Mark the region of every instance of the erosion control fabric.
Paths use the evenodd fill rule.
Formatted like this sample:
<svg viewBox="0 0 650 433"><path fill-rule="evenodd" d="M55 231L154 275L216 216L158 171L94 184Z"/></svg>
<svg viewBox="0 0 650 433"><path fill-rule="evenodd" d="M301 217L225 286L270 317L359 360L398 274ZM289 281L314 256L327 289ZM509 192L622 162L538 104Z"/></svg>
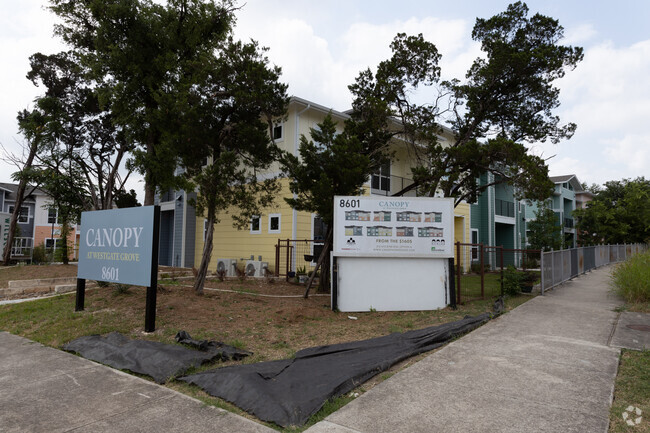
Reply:
<svg viewBox="0 0 650 433"><path fill-rule="evenodd" d="M64 345L63 349L71 352L75 352L86 358L105 364L118 369L125 369L133 372L150 376L158 383L165 383L169 378L186 373L189 368L213 361L218 360L240 359L252 353L214 342L192 340L186 332L182 331L176 336L176 340L204 350L196 350L174 345L142 340L131 340L120 333L114 332L104 336L97 335L80 337Z"/></svg>
<svg viewBox="0 0 650 433"><path fill-rule="evenodd" d="M284 427L304 424L310 416L317 412L328 399L337 397L355 388L370 378L407 358L439 347L452 338L470 331L488 321L493 315L486 313L476 317L467 317L457 322L355 342L310 348L298 352L293 359L225 367L179 378L183 381L197 385L212 395L229 401L264 421L273 422Z"/></svg>

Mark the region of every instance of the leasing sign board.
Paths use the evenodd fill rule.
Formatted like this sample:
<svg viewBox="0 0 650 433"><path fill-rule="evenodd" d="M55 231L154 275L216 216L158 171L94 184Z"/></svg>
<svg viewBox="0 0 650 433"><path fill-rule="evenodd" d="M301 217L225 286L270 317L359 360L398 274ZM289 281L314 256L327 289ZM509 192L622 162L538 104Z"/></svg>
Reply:
<svg viewBox="0 0 650 433"><path fill-rule="evenodd" d="M151 282L154 241L154 228L155 206L147 206L122 209L82 212L81 223L80 246L78 269L78 278L145 286L150 286Z"/></svg>
<svg viewBox="0 0 650 433"><path fill-rule="evenodd" d="M338 196L334 198L334 255L342 257L403 257L448 258L453 257L454 226L453 199L440 198L380 197Z"/></svg>

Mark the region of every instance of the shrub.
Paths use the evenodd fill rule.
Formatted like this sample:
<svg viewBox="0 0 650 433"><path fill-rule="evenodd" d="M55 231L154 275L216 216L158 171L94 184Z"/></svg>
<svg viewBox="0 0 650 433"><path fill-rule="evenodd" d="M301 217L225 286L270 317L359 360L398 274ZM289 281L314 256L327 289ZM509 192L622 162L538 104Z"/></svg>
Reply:
<svg viewBox="0 0 650 433"><path fill-rule="evenodd" d="M516 296L520 291L521 285L523 282L525 277L524 273L520 272L514 266L510 265L504 270L503 277L503 289L505 294L511 296Z"/></svg>
<svg viewBox="0 0 650 433"><path fill-rule="evenodd" d="M635 255L615 268L612 274L612 279L615 291L625 299L629 303L639 303L650 302L650 251L642 254Z"/></svg>
<svg viewBox="0 0 650 433"><path fill-rule="evenodd" d="M48 258L46 253L44 244L41 243L40 245L36 246L33 248L32 257L32 262L36 264L46 263L48 262Z"/></svg>

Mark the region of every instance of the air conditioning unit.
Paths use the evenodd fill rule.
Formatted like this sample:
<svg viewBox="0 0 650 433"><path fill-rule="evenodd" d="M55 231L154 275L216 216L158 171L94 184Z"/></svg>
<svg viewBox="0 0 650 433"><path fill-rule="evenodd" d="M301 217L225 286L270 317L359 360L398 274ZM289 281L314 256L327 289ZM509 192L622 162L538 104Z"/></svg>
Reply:
<svg viewBox="0 0 650 433"><path fill-rule="evenodd" d="M269 264L266 262L249 260L246 262L246 266L245 270L246 276L259 277L265 277L265 269L268 269Z"/></svg>
<svg viewBox="0 0 650 433"><path fill-rule="evenodd" d="M237 259L227 259L219 258L217 261L217 269L216 267L217 272L225 272L225 277L234 277L237 275L236 270L237 263Z"/></svg>

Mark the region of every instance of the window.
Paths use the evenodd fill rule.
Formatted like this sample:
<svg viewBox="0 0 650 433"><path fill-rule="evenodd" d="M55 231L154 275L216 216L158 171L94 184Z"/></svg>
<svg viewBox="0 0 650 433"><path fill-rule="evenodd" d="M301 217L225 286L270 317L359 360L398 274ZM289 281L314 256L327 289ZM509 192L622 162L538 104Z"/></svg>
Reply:
<svg viewBox="0 0 650 433"><path fill-rule="evenodd" d="M478 229L471 229L471 244L473 244L471 248L471 257L472 261L477 261L479 258L478 252L479 254L479 248L476 244L480 243L479 242L479 233Z"/></svg>
<svg viewBox="0 0 650 433"><path fill-rule="evenodd" d="M58 209L54 208L49 208L48 211L48 224L58 224Z"/></svg>
<svg viewBox="0 0 650 433"><path fill-rule="evenodd" d="M45 241L45 249L48 251L53 249L56 250L61 248L63 244L62 243L62 239L58 238L53 239L51 238L46 238Z"/></svg>
<svg viewBox="0 0 650 433"><path fill-rule="evenodd" d="M277 122L279 123L274 123L272 131L272 137L274 141L279 141L283 140L283 123L281 122Z"/></svg>
<svg viewBox="0 0 650 433"><path fill-rule="evenodd" d="M29 219L29 208L25 206L22 206L18 217L18 223L28 223ZM10 207L9 205L8 213L13 214L15 206L11 205Z"/></svg>
<svg viewBox="0 0 650 433"><path fill-rule="evenodd" d="M269 215L269 219L268 232L271 233L280 233L281 231L281 214L271 214Z"/></svg>
<svg viewBox="0 0 650 433"><path fill-rule="evenodd" d="M382 165L379 169L378 173L373 174L371 177L371 189L384 192L387 194L390 192L390 162Z"/></svg>
<svg viewBox="0 0 650 433"><path fill-rule="evenodd" d="M250 230L251 234L261 234L261 220L260 216L253 216L251 220L251 228Z"/></svg>
<svg viewBox="0 0 650 433"><path fill-rule="evenodd" d="M325 240L325 236L327 235L327 231L328 227L318 215L314 215L312 225L313 229L312 232L314 240Z"/></svg>

